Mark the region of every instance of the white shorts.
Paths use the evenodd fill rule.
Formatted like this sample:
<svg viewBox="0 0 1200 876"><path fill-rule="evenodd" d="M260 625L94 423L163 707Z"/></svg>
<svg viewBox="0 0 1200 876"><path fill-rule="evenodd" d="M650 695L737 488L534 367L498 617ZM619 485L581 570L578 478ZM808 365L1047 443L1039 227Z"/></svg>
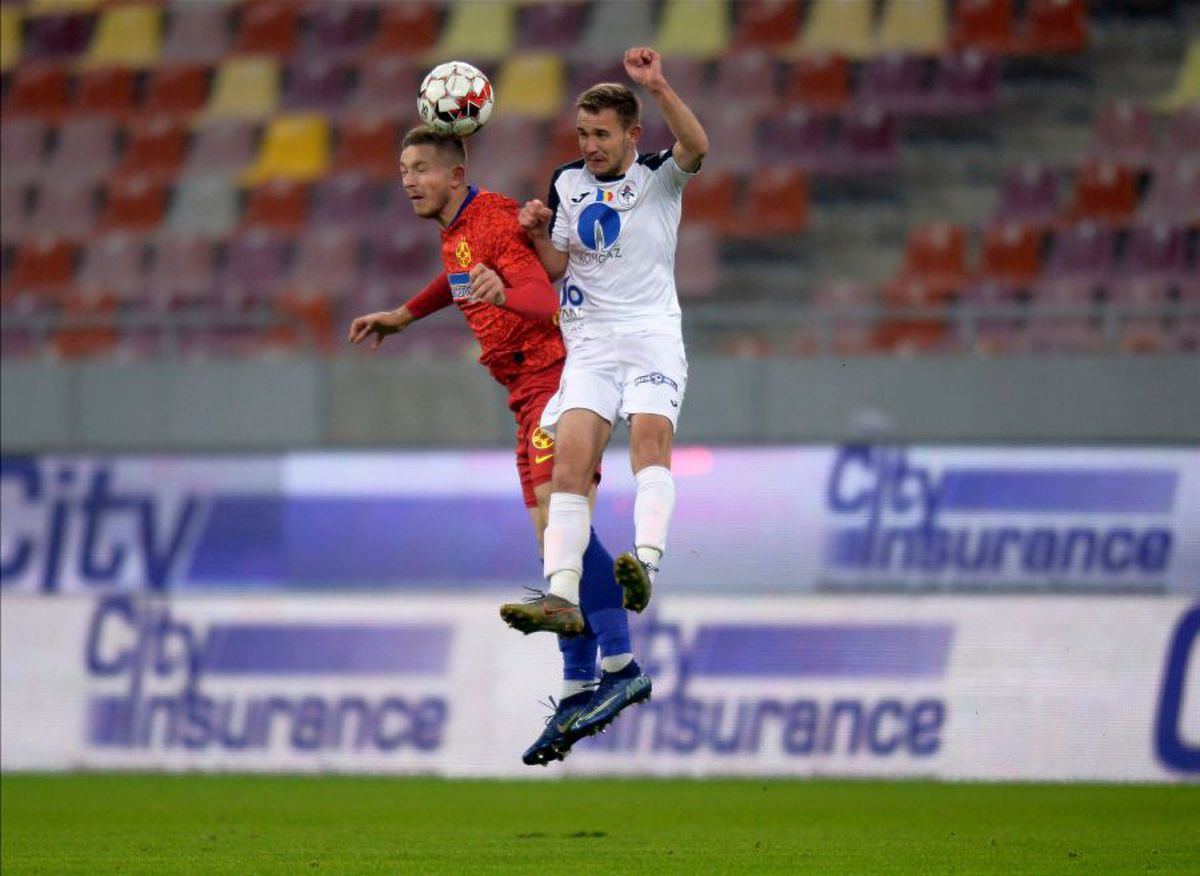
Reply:
<svg viewBox="0 0 1200 876"><path fill-rule="evenodd" d="M628 421L631 415L641 413L658 414L668 418L675 430L687 383L687 360L682 339L676 332L576 339L571 342L558 390L545 405L540 426L551 433L563 412L576 408L591 410L613 425L619 418Z"/></svg>

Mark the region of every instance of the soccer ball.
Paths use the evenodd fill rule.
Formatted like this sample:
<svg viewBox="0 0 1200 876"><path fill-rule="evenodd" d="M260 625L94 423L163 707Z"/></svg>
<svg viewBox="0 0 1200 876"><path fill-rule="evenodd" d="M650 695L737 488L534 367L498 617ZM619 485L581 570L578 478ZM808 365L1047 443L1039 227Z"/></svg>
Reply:
<svg viewBox="0 0 1200 876"><path fill-rule="evenodd" d="M418 108L420 116L427 127L440 133L463 137L473 134L489 120L494 102L494 93L489 79L475 67L465 62L453 61L436 66L423 80L418 93Z"/></svg>

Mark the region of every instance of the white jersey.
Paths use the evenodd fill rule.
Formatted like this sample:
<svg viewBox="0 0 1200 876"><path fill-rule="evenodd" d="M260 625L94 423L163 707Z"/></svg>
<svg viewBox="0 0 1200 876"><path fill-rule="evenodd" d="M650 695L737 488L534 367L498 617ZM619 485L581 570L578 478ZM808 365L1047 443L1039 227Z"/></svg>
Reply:
<svg viewBox="0 0 1200 876"><path fill-rule="evenodd" d="M670 149L640 156L622 177L597 179L581 160L558 168L551 182L548 205L553 212L552 241L556 248L569 254L568 265L560 287L560 323L567 346L575 339L664 331L680 333L680 308L673 275L683 188L693 174L680 169Z"/></svg>

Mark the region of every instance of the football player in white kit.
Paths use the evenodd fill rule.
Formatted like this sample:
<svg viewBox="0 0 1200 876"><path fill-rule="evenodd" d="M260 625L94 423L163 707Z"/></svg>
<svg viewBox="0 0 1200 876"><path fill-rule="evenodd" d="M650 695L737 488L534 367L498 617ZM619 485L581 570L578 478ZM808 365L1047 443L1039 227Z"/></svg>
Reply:
<svg viewBox="0 0 1200 876"><path fill-rule="evenodd" d="M545 572L550 587L536 610L510 605L501 610L525 614L561 611L578 604L582 557L589 538L590 514L587 496L592 476L619 418L629 423L631 464L637 485L634 508L635 550L618 557L614 566L628 608L640 612L648 602L676 499L670 466L673 437L687 382L687 367L673 270L683 189L708 151L708 138L697 117L666 81L658 52L640 46L624 53L624 67L631 80L647 89L677 140L670 150L638 155L640 103L633 91L623 84L603 83L586 90L577 100L577 132L583 158L554 172L548 202L529 201L518 215L551 279L560 281L560 324L568 354L559 389L547 404L540 425L555 432L557 447L545 539ZM604 667L604 676L626 675L626 667Z"/></svg>

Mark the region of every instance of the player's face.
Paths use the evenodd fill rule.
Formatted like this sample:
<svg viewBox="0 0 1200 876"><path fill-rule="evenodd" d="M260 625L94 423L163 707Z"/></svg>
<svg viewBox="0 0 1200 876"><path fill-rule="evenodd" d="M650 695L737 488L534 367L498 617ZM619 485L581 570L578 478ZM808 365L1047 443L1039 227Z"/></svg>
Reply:
<svg viewBox="0 0 1200 876"><path fill-rule="evenodd" d="M577 134L581 152L591 173L597 177L623 174L636 154L636 145L641 129L637 124L624 129L615 110L608 107L595 114L580 108L577 117Z"/></svg>
<svg viewBox="0 0 1200 876"><path fill-rule="evenodd" d="M452 195L452 185L455 181L454 168L446 164L435 147L430 145L416 145L405 148L401 153L400 164L401 181L417 215L423 218L437 218L443 213Z"/></svg>

